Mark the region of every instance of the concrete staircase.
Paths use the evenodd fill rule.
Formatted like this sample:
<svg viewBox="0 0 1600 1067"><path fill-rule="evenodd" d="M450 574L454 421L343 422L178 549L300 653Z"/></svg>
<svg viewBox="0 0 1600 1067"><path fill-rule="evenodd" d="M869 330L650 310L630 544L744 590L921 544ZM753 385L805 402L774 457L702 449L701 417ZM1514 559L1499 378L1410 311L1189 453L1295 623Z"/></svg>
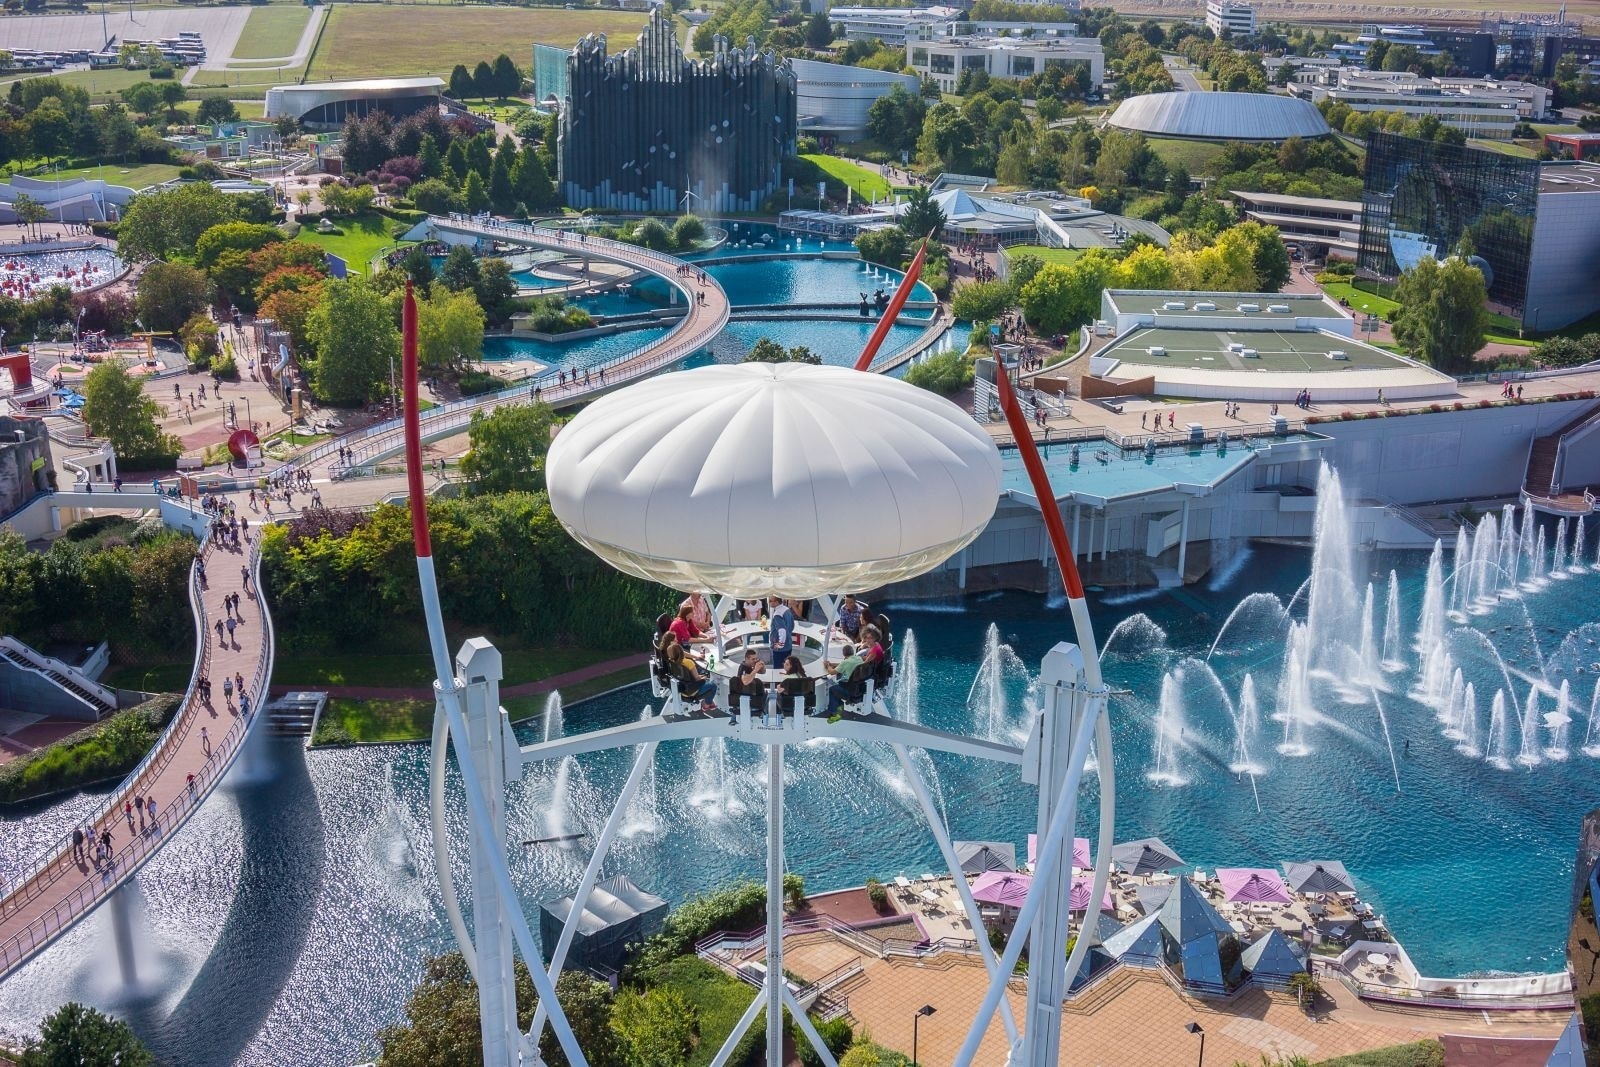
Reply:
<svg viewBox="0 0 1600 1067"><path fill-rule="evenodd" d="M115 692L77 674L61 662L41 654L10 636L0 638L0 657L21 669L44 678L88 707L92 712L92 720L97 720L116 710L117 702Z"/></svg>
<svg viewBox="0 0 1600 1067"><path fill-rule="evenodd" d="M1582 486L1574 487L1563 486L1556 484L1557 470L1565 437L1599 417L1600 404L1590 408L1553 433L1535 439L1530 449L1523 488L1523 496L1543 509L1563 513L1583 513L1591 510L1591 504Z"/></svg>

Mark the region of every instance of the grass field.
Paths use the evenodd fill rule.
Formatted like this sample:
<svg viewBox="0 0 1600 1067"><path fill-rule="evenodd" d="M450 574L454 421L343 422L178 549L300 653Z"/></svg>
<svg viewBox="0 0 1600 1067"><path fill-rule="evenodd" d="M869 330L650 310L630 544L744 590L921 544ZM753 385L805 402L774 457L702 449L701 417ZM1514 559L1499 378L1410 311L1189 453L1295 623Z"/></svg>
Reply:
<svg viewBox="0 0 1600 1067"><path fill-rule="evenodd" d="M304 68L300 67L281 69L269 67L254 68L230 68L226 70L199 70L190 86L190 94L193 98L197 89L228 89L230 98L240 99L264 97L266 90L272 86L297 84Z"/></svg>
<svg viewBox="0 0 1600 1067"><path fill-rule="evenodd" d="M1322 285L1324 292L1335 301L1347 300L1355 313L1366 309L1385 318L1398 306L1396 302L1380 295L1356 288L1350 282L1330 282ZM1487 337L1490 342L1518 345L1532 345L1532 341L1518 337L1518 322L1506 316L1491 313Z"/></svg>
<svg viewBox="0 0 1600 1067"><path fill-rule="evenodd" d="M1024 255L1033 255L1048 264L1053 263L1063 264L1072 262L1083 254L1083 249L1060 248L1032 245L1015 245L1005 248L1005 254L1009 260Z"/></svg>
<svg viewBox="0 0 1600 1067"><path fill-rule="evenodd" d="M587 10L412 6L335 4L328 16L329 21L310 66L308 81L436 74L446 78L457 63L471 68L504 52L521 65L527 64L528 41L569 46L591 31L611 35L613 52L621 52L646 22L643 14ZM405 33L396 33L396 26L404 26Z"/></svg>
<svg viewBox="0 0 1600 1067"><path fill-rule="evenodd" d="M100 178L112 184L125 186L136 190L177 178L180 167L170 164L142 164L125 167L112 163L101 165L62 169L39 177L78 177L91 179Z"/></svg>
<svg viewBox="0 0 1600 1067"><path fill-rule="evenodd" d="M343 258L351 271L365 274L373 257L385 247L397 243L389 233L395 222L374 212L334 220L342 234L318 234L313 226L304 226L296 238L316 245Z"/></svg>
<svg viewBox="0 0 1600 1067"><path fill-rule="evenodd" d="M808 154L800 157L816 165L834 181L842 183L853 189L857 198L868 201L874 198L885 199L892 193L890 183L875 172L837 157L824 154Z"/></svg>
<svg viewBox="0 0 1600 1067"><path fill-rule="evenodd" d="M1197 141L1173 138L1149 137L1148 142L1153 152L1169 166L1180 163L1192 175L1199 176L1207 165L1223 151L1224 145L1218 142Z"/></svg>
<svg viewBox="0 0 1600 1067"><path fill-rule="evenodd" d="M289 56L293 54L310 17L310 9L301 6L269 5L253 9L230 57L235 60L268 59Z"/></svg>
<svg viewBox="0 0 1600 1067"><path fill-rule="evenodd" d="M1467 142L1468 146L1519 158L1537 159L1538 154L1536 150L1518 142L1488 139L1469 138Z"/></svg>
<svg viewBox="0 0 1600 1067"><path fill-rule="evenodd" d="M112 69L104 70L56 72L36 75L40 77L53 77L68 85L76 86L89 92L93 103L104 103L117 96L120 91L138 83L151 80L147 71Z"/></svg>
<svg viewBox="0 0 1600 1067"><path fill-rule="evenodd" d="M234 100L235 106L241 119L260 119L264 116L265 102L263 98L256 100Z"/></svg>

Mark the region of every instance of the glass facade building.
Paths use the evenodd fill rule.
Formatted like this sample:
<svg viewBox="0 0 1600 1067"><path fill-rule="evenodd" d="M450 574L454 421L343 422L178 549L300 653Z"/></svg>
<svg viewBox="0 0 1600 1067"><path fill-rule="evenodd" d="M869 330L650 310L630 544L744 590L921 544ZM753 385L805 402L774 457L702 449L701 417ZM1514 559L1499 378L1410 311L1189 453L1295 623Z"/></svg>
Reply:
<svg viewBox="0 0 1600 1067"><path fill-rule="evenodd" d="M533 47L533 79L535 104L540 105L548 99L563 101L568 94L568 61L571 49L536 43Z"/></svg>
<svg viewBox="0 0 1600 1067"><path fill-rule="evenodd" d="M569 207L627 211L752 212L777 191L782 161L795 151L797 116L795 75L788 61L750 45L738 49L719 36L712 58L695 62L685 58L671 24L658 7L634 47L618 55L608 55L604 36L591 35L581 40L568 57L568 86L561 113L558 166L561 190Z"/></svg>
<svg viewBox="0 0 1600 1067"><path fill-rule="evenodd" d="M1527 307L1536 213L1539 205L1540 163L1495 152L1375 132L1368 137L1361 234L1357 265L1360 277L1391 281L1425 257L1439 259L1463 253L1484 270L1490 302L1519 319Z"/></svg>

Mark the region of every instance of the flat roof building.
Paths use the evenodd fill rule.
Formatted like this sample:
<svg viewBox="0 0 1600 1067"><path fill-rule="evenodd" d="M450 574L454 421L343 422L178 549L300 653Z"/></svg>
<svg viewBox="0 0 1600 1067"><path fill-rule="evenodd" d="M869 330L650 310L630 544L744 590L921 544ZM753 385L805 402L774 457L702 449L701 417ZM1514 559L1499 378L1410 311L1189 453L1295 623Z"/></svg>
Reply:
<svg viewBox="0 0 1600 1067"><path fill-rule="evenodd" d="M1253 36L1256 32L1256 12L1251 4L1234 2L1230 0L1207 0L1206 7L1205 24L1217 38L1226 36L1243 37Z"/></svg>
<svg viewBox="0 0 1600 1067"><path fill-rule="evenodd" d="M1335 252L1352 259L1359 248L1362 202L1258 192L1231 191L1230 195L1238 203L1246 218L1277 227L1284 242L1315 246L1325 254Z"/></svg>
<svg viewBox="0 0 1600 1067"><path fill-rule="evenodd" d="M359 118L378 110L398 118L439 106L446 82L437 77L375 79L276 86L267 91L264 113L266 119L291 118L310 129L329 129L341 127L348 117Z"/></svg>
<svg viewBox="0 0 1600 1067"><path fill-rule="evenodd" d="M1031 38L974 34L947 38L910 38L907 43L907 65L920 76L931 78L945 92L955 91L962 72L981 69L994 79L1015 80L1031 77L1051 67L1081 66L1087 70L1092 88L1098 89L1103 83L1104 55L1100 39L1069 36Z"/></svg>
<svg viewBox="0 0 1600 1067"><path fill-rule="evenodd" d="M846 40L877 40L894 47L903 46L916 27L940 27L954 24L963 17L962 9L951 6L933 6L922 8L893 8L838 6L828 10L830 21L842 28Z"/></svg>
<svg viewBox="0 0 1600 1067"><path fill-rule="evenodd" d="M1549 108L1549 88L1531 83L1459 78L1427 78L1408 72L1371 71L1342 68L1302 70L1288 88L1295 97L1318 105L1327 99L1362 112L1394 112L1413 117L1429 115L1476 138L1509 139L1518 123L1542 119Z"/></svg>
<svg viewBox="0 0 1600 1067"><path fill-rule="evenodd" d="M1425 258L1443 259L1464 250L1484 272L1491 306L1537 331L1557 330L1600 309L1600 165L1585 162L1543 163L1487 150L1378 133L1369 135L1358 266L1359 276L1390 282Z"/></svg>
<svg viewBox="0 0 1600 1067"><path fill-rule="evenodd" d="M795 58L789 61L795 76L797 117L799 132L826 139L856 140L865 135L868 113L873 103L890 93L897 84L914 96L920 92L920 80L914 76L846 65Z"/></svg>

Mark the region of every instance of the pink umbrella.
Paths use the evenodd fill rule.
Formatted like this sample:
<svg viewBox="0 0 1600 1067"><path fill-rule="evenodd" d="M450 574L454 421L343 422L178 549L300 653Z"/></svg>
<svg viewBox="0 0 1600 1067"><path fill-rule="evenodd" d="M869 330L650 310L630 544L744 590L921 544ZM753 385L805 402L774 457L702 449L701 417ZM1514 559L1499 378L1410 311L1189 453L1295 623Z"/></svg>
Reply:
<svg viewBox="0 0 1600 1067"><path fill-rule="evenodd" d="M974 899L980 902L1018 908L1025 902L1031 883L1031 876L1012 872L990 871L979 875L972 884L971 888Z"/></svg>
<svg viewBox="0 0 1600 1067"><path fill-rule="evenodd" d="M1217 877L1223 887L1225 899L1230 902L1265 903L1289 904L1292 898L1282 878L1276 871L1269 869L1235 868L1218 868Z"/></svg>
<svg viewBox="0 0 1600 1067"><path fill-rule="evenodd" d="M1086 911L1091 897L1092 884L1090 879L1075 879L1072 883L1069 898L1069 909L1073 911ZM1101 911L1115 911L1115 905L1111 895L1108 891L1102 899Z"/></svg>
<svg viewBox="0 0 1600 1067"><path fill-rule="evenodd" d="M1089 839L1077 836L1074 840L1072 855L1072 863L1074 867L1086 869L1092 867ZM1036 866L1037 834L1029 834L1027 849L1029 867Z"/></svg>

